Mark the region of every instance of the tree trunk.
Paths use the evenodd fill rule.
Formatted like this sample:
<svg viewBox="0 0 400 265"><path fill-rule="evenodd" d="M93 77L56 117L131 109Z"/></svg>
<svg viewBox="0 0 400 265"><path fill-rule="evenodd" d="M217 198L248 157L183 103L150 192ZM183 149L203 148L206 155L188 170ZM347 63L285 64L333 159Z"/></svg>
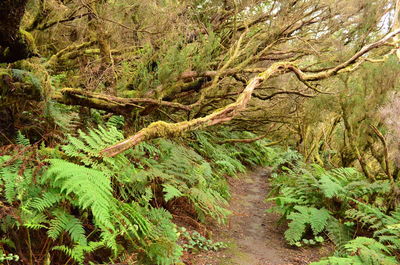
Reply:
<svg viewBox="0 0 400 265"><path fill-rule="evenodd" d="M28 33L20 29L21 20L25 12L25 7L28 0L0 0L0 63L4 62L8 63L27 58L35 55L34 42L32 36Z"/></svg>

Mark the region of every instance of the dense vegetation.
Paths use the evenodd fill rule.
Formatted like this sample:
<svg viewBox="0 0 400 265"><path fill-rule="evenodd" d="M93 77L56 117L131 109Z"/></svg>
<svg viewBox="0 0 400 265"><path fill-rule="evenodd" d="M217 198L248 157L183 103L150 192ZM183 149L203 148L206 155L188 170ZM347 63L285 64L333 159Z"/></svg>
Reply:
<svg viewBox="0 0 400 265"><path fill-rule="evenodd" d="M266 156L270 150L263 141L251 144L229 143L218 145L218 140L226 138L226 131L213 135L202 131L192 135L190 145L163 139L141 144L128 152L110 158L98 156L99 149L123 139L123 135L115 126L118 120L114 115L105 126L90 130L86 133L79 131L77 136L68 136L65 144L50 148L40 145L31 145L23 135L19 134L12 149L5 148L1 158L1 180L3 197L1 226L3 235L3 250L18 254L24 264L36 263L41 264L48 258L53 263L65 264L73 260L81 264L86 260L101 262L122 260L129 263L138 260L147 264L172 264L178 261L183 249L177 244L179 233L175 225L171 222L172 216L194 218L204 222L214 220L223 224L229 212L225 209L229 195L228 186L224 177L245 170L245 165L267 165ZM21 241L20 237L27 237L29 241ZM243 136L243 133L235 133L234 136ZM62 251L64 255L53 251Z"/></svg>
<svg viewBox="0 0 400 265"><path fill-rule="evenodd" d="M227 179L253 166L270 166L275 169L271 181L273 189L268 198L277 204L272 210L278 211L288 226L285 236L289 245L305 247L331 241L337 246L334 255L315 264L397 264L400 244L399 174L400 90L400 0L224 0L149 0L1 0L0 5L0 262L8 264L179 264L182 253L194 248L217 249L224 245L205 238L204 225L223 224L230 213L227 209L230 196ZM179 227L182 223L191 225L203 234L189 232Z"/></svg>

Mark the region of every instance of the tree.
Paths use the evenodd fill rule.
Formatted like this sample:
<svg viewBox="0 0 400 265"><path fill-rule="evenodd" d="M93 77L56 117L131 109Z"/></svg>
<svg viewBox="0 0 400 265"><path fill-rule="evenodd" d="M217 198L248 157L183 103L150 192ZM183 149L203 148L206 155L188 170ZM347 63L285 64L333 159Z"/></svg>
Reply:
<svg viewBox="0 0 400 265"><path fill-rule="evenodd" d="M161 136L174 136L190 130L229 121L238 125L260 120L261 124L271 124L274 115L290 117L300 112L284 110L295 100L300 108L305 100L327 92L321 85L322 81L344 72L352 73L365 61L378 58L386 58L395 51L395 47L387 44L396 40L399 29L386 29L381 26L395 8L392 1L375 1L365 0L350 4L346 1L251 1L237 2L202 1L157 3L97 1L95 5L85 1L54 2L40 1L38 6L32 5L26 11L30 18L25 23L37 42L45 43L50 39L55 40L50 48L43 44L40 52L46 59L29 66L14 65L36 72L46 88L46 93L36 93L34 98L27 85L23 87L28 93L6 92L7 97L26 95L40 102L45 98L67 105L83 106L131 117L143 117L145 124L159 120L133 137L123 149L143 140ZM12 84L20 81L9 70L5 70L3 91L17 91ZM121 146L104 150L104 154L116 154ZM51 82L52 76L62 76L56 87ZM13 22L14 32L19 26L20 19ZM273 113L264 123L259 119ZM15 5L19 12L23 13L22 5ZM157 14L157 22L150 18ZM84 22L87 17L90 21L89 25ZM87 36L83 32L93 32Z"/></svg>

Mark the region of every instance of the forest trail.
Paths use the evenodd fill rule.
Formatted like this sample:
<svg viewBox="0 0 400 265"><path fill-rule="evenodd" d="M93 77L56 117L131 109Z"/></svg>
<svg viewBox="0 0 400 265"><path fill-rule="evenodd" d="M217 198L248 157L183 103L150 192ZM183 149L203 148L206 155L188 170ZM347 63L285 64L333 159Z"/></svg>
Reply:
<svg viewBox="0 0 400 265"><path fill-rule="evenodd" d="M283 234L285 230L284 226L277 226L279 215L272 213L266 213L266 209L270 208L273 202L264 202L269 189L267 179L270 174L266 169L260 168L251 172L236 179L230 180L232 198L230 204L230 209L232 213L227 226L218 227L218 231L214 231L214 240L227 242L230 247L226 250L214 254L206 253L198 255L192 264L197 265L304 265L317 260L321 257L329 254L331 250L327 247L320 247L301 249L290 248L285 242Z"/></svg>

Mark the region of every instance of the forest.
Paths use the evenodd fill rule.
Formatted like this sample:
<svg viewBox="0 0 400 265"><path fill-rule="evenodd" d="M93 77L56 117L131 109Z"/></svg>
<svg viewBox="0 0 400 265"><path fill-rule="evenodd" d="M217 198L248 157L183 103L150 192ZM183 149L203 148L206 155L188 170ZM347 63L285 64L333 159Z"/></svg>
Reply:
<svg viewBox="0 0 400 265"><path fill-rule="evenodd" d="M63 264L226 265L390 265L400 264L400 0L43 0L0 0L0 264L59 265Z"/></svg>

